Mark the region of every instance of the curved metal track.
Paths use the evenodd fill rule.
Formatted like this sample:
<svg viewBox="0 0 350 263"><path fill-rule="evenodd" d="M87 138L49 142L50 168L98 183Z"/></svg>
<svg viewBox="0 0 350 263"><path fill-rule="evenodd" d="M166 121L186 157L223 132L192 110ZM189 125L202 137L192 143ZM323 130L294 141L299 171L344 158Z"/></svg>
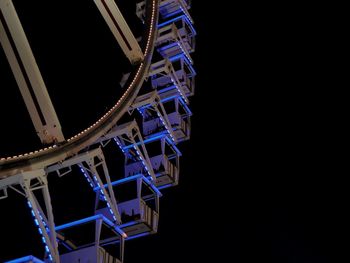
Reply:
<svg viewBox="0 0 350 263"><path fill-rule="evenodd" d="M88 128L59 145L55 145L32 152L10 157L0 159L0 179L6 178L24 171L28 171L42 168L47 166L64 160L69 157L74 155L94 142L105 134L116 125L117 121L121 118L135 99L139 92L144 80L148 75L149 68L151 63L156 37L158 17L159 0L147 0L146 13L146 25L148 25L148 29L143 39L145 40L143 44L144 61L139 65L131 75L127 84L128 88L122 96L110 110L96 122Z"/></svg>

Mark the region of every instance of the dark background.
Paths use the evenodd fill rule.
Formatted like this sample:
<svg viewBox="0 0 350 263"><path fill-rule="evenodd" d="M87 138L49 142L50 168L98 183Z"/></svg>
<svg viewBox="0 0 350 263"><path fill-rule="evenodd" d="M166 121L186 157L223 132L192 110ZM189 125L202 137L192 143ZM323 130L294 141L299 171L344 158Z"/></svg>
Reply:
<svg viewBox="0 0 350 263"><path fill-rule="evenodd" d="M167 190L161 200L159 234L128 242L126 248L126 262L290 262L336 262L347 245L341 241L344 230L341 226L343 208L340 204L346 193L340 189L335 154L330 147L337 142L330 139L329 124L324 121L329 118L328 101L320 97L321 89L315 83L313 61L315 48L309 45L310 30L301 21L300 15L296 15L287 8L280 6L275 9L257 6L225 8L221 5L216 6L194 0L192 13L198 33L196 51L194 59L197 72L195 96L191 100L191 107L193 111L191 140L180 147L182 151L180 186ZM7 259L32 253L39 255L43 249L31 241L37 234L31 223L29 212L25 215L25 205L16 194L11 194L10 200L2 200L1 220L3 224L0 251ZM78 81L84 81L85 70L80 69L64 79L76 81L76 74L82 74ZM68 58L79 50L78 46L71 54L66 54ZM106 56L98 56L101 60L108 58L106 50ZM108 65L115 65L116 61L108 61ZM106 84L116 82L113 77ZM56 86L56 79L50 83ZM48 38L37 37L43 41ZM113 76L107 72L104 76Z"/></svg>

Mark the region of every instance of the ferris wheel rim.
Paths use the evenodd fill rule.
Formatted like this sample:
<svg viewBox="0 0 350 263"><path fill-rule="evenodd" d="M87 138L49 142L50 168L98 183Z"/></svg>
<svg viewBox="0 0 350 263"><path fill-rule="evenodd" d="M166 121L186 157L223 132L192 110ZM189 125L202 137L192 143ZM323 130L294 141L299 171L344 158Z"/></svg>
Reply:
<svg viewBox="0 0 350 263"><path fill-rule="evenodd" d="M52 164L56 163L76 154L81 150L90 145L116 125L117 121L121 118L138 94L150 67L155 43L157 29L158 17L159 0L146 0L146 17L145 19L148 30L145 31L147 38L144 49L144 61L130 74L129 81L129 86L121 97L107 113L97 120L94 124L77 134L68 139L64 143L47 147L31 152L3 158L0 157L0 180L4 179L24 171L42 168Z"/></svg>

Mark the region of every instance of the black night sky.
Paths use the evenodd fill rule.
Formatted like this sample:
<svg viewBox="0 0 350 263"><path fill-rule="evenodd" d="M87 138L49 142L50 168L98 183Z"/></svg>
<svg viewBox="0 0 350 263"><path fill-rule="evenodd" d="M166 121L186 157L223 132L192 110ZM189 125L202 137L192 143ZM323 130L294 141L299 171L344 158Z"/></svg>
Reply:
<svg viewBox="0 0 350 263"><path fill-rule="evenodd" d="M296 38L284 32L295 32L289 23L283 24L285 18L257 15L239 8L231 14L221 14L222 8L216 8L202 1L193 1L191 13L198 33L196 51L193 57L197 74L195 96L191 98L192 120L192 138L179 147L183 155L181 161L180 185L165 191L161 200L159 234L127 242L125 263L220 262L264 262L309 263L340 262L335 260L344 248L338 238L341 231L339 221L339 193L333 180L333 166L325 139L325 127L319 124L325 113L321 111L314 91L309 89L311 84L307 78L310 69L305 58L304 38ZM108 108L122 92L119 82L121 75L131 69L94 5L93 1L71 1L68 6L61 2L35 0L31 1L14 1L61 122L64 132L71 135L90 124ZM14 154L20 149L24 151L40 146L29 118L2 50L0 54L0 67L1 155ZM0 262L14 258L31 254L41 257L43 249L23 198L11 191L9 199L0 200ZM130 21L134 21L132 1L120 0L120 4ZM142 27L135 22L132 29L140 34ZM77 204L84 198L76 194Z"/></svg>

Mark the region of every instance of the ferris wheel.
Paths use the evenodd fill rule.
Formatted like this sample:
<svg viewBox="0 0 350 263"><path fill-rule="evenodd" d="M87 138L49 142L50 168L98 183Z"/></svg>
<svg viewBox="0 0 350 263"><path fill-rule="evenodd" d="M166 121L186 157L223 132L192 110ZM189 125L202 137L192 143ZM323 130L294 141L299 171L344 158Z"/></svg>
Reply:
<svg viewBox="0 0 350 263"><path fill-rule="evenodd" d="M181 151L177 148L181 142L190 140L191 122L190 97L194 95L195 79L196 74L191 56L195 49L195 31L190 13L191 0L147 0L134 2L134 13L141 25L138 33L121 8L122 2L113 0L94 0L94 6L114 42L128 63L120 81L120 94L116 100L112 95L113 103L93 123L68 136L62 121L56 112L50 90L44 81L45 77L40 70L27 36L21 16L12 0L0 0L0 43L28 112L41 146L30 151L19 152L14 155L0 156L0 199L5 199L18 194L23 196L41 239L43 255L41 259L26 255L6 262L59 262L66 263L83 262L124 263L124 248L130 240L157 233L158 229L160 199L163 189L178 185L179 181ZM84 200L84 206L89 207L81 218L78 213L66 213L64 209L55 206L59 193L68 201L68 188L73 188ZM98 86L93 96L103 91Z"/></svg>

